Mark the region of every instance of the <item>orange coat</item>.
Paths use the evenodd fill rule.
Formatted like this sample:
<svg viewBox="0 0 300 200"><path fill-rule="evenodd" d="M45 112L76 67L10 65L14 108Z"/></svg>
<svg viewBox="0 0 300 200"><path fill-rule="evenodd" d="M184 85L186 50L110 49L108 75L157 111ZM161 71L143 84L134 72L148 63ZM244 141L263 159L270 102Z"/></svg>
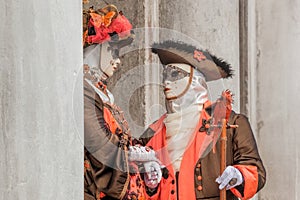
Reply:
<svg viewBox="0 0 300 200"><path fill-rule="evenodd" d="M215 200L219 200L219 192L218 185L214 180L219 176L220 160L220 153L219 142L217 142L215 152L206 152L205 149L210 149L214 142L212 135L207 135L206 132L199 132L203 119L207 119L211 116L203 110L198 125L195 129L193 141L188 146L183 156L179 172L178 178L175 178L173 168L169 161L166 145L166 129L163 122L165 115L148 128L141 137L141 141L148 146L150 146L158 152L158 156L169 171L169 177L163 178L155 194L147 197L150 200L176 200L178 196L180 200L206 199ZM245 116L232 112L228 123L240 125L238 129L227 129L227 165L232 165L238 168L243 175L244 179L243 185L236 187L227 192L227 200L240 198L245 199L249 199L264 186L266 173L259 155L256 144L249 122ZM176 185L180 186L177 189Z"/></svg>

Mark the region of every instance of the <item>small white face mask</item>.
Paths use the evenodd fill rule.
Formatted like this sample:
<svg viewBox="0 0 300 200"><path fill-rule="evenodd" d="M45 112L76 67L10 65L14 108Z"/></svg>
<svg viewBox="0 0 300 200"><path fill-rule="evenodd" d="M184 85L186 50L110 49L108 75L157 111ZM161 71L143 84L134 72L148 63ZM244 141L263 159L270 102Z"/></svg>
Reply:
<svg viewBox="0 0 300 200"><path fill-rule="evenodd" d="M107 77L111 77L113 74L117 69L120 64L121 63L119 58L117 58L116 53L119 50L114 49L111 47L110 47L108 43L103 43L105 44L102 44L101 52L100 65L100 69L104 72Z"/></svg>
<svg viewBox="0 0 300 200"><path fill-rule="evenodd" d="M191 78L193 75L193 70L191 66L190 65L179 63L181 64L175 63L173 64L169 64L165 66L164 65L163 74L164 92L167 100L170 100L178 98L182 96L188 89L191 82Z"/></svg>
<svg viewBox="0 0 300 200"><path fill-rule="evenodd" d="M107 66L101 65L100 67L101 69L105 74L106 75L109 77L111 77L117 69L121 62L119 58L115 59L110 60L110 62Z"/></svg>
<svg viewBox="0 0 300 200"><path fill-rule="evenodd" d="M84 49L84 64L88 65L91 68L100 68L102 73L104 73L104 74L103 78L105 79L112 76L113 74L117 69L121 62L117 55L118 55L118 51L119 50L111 48L108 43L102 43L104 44L92 45Z"/></svg>
<svg viewBox="0 0 300 200"><path fill-rule="evenodd" d="M178 72L174 71L173 69L166 66L167 69L164 70L163 78L165 86L166 108L168 113L180 112L185 109L193 105L201 105L208 100L208 93L204 75L202 73L188 65L182 64L170 64L180 69ZM185 72L180 71L184 70Z"/></svg>

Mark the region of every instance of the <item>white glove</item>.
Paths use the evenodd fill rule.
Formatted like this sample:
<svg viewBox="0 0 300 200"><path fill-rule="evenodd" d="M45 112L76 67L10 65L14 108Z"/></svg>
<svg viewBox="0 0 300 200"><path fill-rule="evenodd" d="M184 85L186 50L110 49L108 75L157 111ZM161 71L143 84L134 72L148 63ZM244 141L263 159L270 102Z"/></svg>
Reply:
<svg viewBox="0 0 300 200"><path fill-rule="evenodd" d="M156 188L161 180L162 176L161 166L158 162L154 161L149 161L144 163L145 172L144 177L144 181L146 186L152 189Z"/></svg>
<svg viewBox="0 0 300 200"><path fill-rule="evenodd" d="M219 187L220 190L224 188L226 185L226 190L228 190L237 186L243 183L243 177L240 171L236 168L232 166L228 166L224 171L221 176L219 176L216 180L217 183L220 184Z"/></svg>
<svg viewBox="0 0 300 200"><path fill-rule="evenodd" d="M164 166L160 163L159 159L157 159L155 151L150 148L146 146L142 146L136 145L134 146L130 146L129 149L129 161L142 162L144 166L144 181L146 186L152 189L156 188L161 180L162 176L162 172L161 170Z"/></svg>
<svg viewBox="0 0 300 200"><path fill-rule="evenodd" d="M158 161L157 157L156 159L156 155L155 151L146 146L145 147L143 146L136 145L134 146L130 146L129 149L129 161L136 161L140 162L153 161Z"/></svg>

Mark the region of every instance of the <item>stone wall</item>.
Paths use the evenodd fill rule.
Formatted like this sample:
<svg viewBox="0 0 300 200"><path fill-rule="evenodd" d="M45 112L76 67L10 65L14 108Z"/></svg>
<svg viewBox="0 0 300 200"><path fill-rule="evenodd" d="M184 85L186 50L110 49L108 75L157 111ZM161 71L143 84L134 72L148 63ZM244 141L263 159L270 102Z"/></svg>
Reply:
<svg viewBox="0 0 300 200"><path fill-rule="evenodd" d="M1 9L0 38L0 78L1 82L0 91L0 187L0 200L24 200L83 199L83 143L82 139L83 133L83 101L82 78L81 68L82 64L81 13L81 1L68 0L64 1L1 1L0 5Z"/></svg>
<svg viewBox="0 0 300 200"><path fill-rule="evenodd" d="M257 29L256 33L257 41L257 102L258 144L267 169L267 182L265 187L260 194L260 199L300 199L299 187L300 185L300 171L299 162L300 158L299 149L300 140L299 131L300 127L299 124L300 118L298 112L299 108L298 101L300 97L300 84L299 80L300 72L299 50L300 44L300 16L299 12L300 6L300 1L276 1L269 0L265 1L256 1L256 19Z"/></svg>

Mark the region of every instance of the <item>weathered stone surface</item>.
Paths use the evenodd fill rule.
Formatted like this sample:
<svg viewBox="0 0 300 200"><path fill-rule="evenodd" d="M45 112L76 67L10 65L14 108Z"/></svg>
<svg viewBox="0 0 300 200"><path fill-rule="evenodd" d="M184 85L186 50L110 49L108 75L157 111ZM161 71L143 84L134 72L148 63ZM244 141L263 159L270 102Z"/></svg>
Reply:
<svg viewBox="0 0 300 200"><path fill-rule="evenodd" d="M0 5L2 9L0 16L3 21L0 25L1 34L0 43L1 80L0 99L0 133L0 199L7 200L30 199L36 200L41 199L83 199L82 189L83 185L83 147L82 143L83 125L83 108L82 81L78 82L79 86L74 90L77 77L81 77L82 53L81 32L81 3L72 1L51 1L51 2L30 1L1 1ZM77 124L74 119L74 112L77 117Z"/></svg>
<svg viewBox="0 0 300 200"><path fill-rule="evenodd" d="M267 169L268 175L266 185L260 194L260 199L300 199L299 187L300 183L300 171L299 162L300 158L299 149L300 140L299 131L299 110L300 84L299 80L300 72L299 67L300 63L299 58L300 34L300 16L299 12L300 6L299 1L276 1L268 0L266 1L257 1L256 5L257 19L257 98L258 144Z"/></svg>

